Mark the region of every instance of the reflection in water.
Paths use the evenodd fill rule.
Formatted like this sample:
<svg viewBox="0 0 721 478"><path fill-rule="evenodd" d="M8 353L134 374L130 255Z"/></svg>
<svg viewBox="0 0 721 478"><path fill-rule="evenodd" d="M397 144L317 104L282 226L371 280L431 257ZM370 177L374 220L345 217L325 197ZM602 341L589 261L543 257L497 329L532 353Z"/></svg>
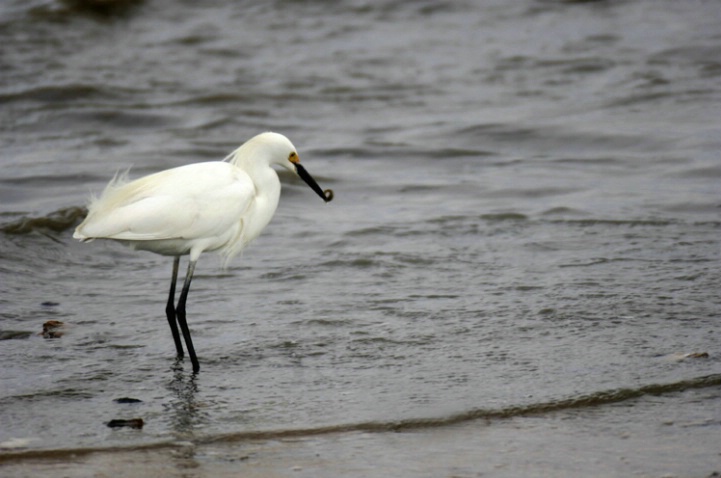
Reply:
<svg viewBox="0 0 721 478"><path fill-rule="evenodd" d="M173 378L167 387L175 397L165 407L169 413L170 423L177 437L186 440L194 439L194 430L200 425L207 421L207 415L199 413L199 406L196 397L198 391L197 382L197 374L189 374L183 368L181 360L176 360L172 370L173 372Z"/></svg>

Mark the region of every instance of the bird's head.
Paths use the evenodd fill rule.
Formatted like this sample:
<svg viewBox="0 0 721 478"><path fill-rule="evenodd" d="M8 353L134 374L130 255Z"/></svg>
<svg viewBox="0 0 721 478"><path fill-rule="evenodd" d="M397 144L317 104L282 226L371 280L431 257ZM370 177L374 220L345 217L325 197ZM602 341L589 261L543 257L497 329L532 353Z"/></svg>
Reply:
<svg viewBox="0 0 721 478"><path fill-rule="evenodd" d="M300 158L295 147L288 138L281 134L271 132L267 132L256 136L247 142L246 145L250 143L258 143L258 146L268 149L270 165L276 164L285 168L297 175L326 202L330 202L334 196L332 189L323 190L300 163Z"/></svg>

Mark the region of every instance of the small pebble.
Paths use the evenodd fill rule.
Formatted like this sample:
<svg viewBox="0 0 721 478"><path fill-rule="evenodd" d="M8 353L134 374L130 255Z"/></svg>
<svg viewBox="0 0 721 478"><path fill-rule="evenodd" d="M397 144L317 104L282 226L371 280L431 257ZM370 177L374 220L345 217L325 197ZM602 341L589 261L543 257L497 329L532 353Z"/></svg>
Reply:
<svg viewBox="0 0 721 478"><path fill-rule="evenodd" d="M117 398L113 400L114 402L122 404L140 403L143 401L142 400L134 398L127 397L123 397L121 398Z"/></svg>
<svg viewBox="0 0 721 478"><path fill-rule="evenodd" d="M42 335L46 339L60 338L64 333L63 329L64 327L64 323L60 321L56 320L49 320L43 324L43 331L38 335Z"/></svg>
<svg viewBox="0 0 721 478"><path fill-rule="evenodd" d="M135 418L133 419L114 419L107 423L107 426L112 428L127 427L137 429L142 429L144 425L144 421L140 418Z"/></svg>

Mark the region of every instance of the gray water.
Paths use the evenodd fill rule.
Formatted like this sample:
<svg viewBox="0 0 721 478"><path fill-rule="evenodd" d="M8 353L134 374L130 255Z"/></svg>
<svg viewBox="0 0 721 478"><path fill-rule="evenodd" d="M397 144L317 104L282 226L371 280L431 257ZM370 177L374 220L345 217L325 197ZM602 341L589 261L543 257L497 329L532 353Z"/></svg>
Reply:
<svg viewBox="0 0 721 478"><path fill-rule="evenodd" d="M569 407L601 408L621 400L630 408L640 398L699 389L710 417L694 423L700 432L721 431L721 373L719 357L721 226L721 3L697 0L380 2L353 1L202 2L155 0L96 10L49 0L10 0L0 4L0 279L0 441L11 454L29 450L107 448L181 441L238 440L260 434L399 429L537 414ZM177 363L164 312L172 260L109 243L79 244L70 237L90 193L99 192L116 171L131 168L131 178L191 162L219 160L243 141L266 129L281 132L293 140L308 171L337 197L326 205L296 178L281 174L284 189L277 215L262 236L225 270L211 253L201 257L190 294L188 315L202 369L194 378L188 362ZM700 474L718 470L719 446L712 440L697 458L677 457L680 468ZM104 425L113 418L143 417L143 430L112 430ZM38 335L47 319L65 322L64 336L48 340ZM642 420L662 420L679 406L675 399L667 399ZM615 421L610 411L597 423L600 429ZM138 398L138 404L116 404L120 397Z"/></svg>

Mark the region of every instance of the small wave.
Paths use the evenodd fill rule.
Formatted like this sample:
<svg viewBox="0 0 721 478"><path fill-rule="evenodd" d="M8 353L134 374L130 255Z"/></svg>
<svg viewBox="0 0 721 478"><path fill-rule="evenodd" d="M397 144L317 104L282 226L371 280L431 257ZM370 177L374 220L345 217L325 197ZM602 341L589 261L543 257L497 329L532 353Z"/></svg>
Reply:
<svg viewBox="0 0 721 478"><path fill-rule="evenodd" d="M553 207L542 212L541 215L544 216L581 216L587 213L579 209L563 206Z"/></svg>
<svg viewBox="0 0 721 478"><path fill-rule="evenodd" d="M132 129L143 129L151 127L155 128L176 126L180 124L181 120L177 117L173 115L163 114L141 113L122 111L115 108L103 108L99 109L86 111L74 111L62 114L42 122L51 125L70 122L74 124L104 125Z"/></svg>
<svg viewBox="0 0 721 478"><path fill-rule="evenodd" d="M144 0L60 0L61 8L54 3L33 8L32 11L33 15L39 18L47 17L51 18L61 16L86 15L100 19L110 19L130 13L134 9L142 4Z"/></svg>
<svg viewBox="0 0 721 478"><path fill-rule="evenodd" d="M91 100L95 101L104 100L115 100L124 96L130 92L120 88L102 87L90 84L76 83L52 85L42 85L7 93L0 94L0 101L8 103L28 101L41 103L74 102Z"/></svg>
<svg viewBox="0 0 721 478"><path fill-rule="evenodd" d="M311 428L258 431L250 431L213 436L200 439L200 443L245 441L264 439L313 436L336 433L361 432L395 432L448 426L481 419L507 419L516 417L536 415L581 408L589 408L636 399L649 395L656 396L688 390L721 386L721 373L667 384L652 384L632 389L619 389L597 392L568 399L495 409L474 409L442 417L420 418L391 421L364 422L352 424L342 424Z"/></svg>
<svg viewBox="0 0 721 478"><path fill-rule="evenodd" d="M272 440L358 432L375 433L400 432L450 426L478 420L499 420L527 416L535 416L567 410L596 407L640 398L646 396L657 396L689 390L721 386L721 373L665 384L652 384L632 389L628 388L597 392L568 399L495 409L473 409L448 416L340 424L306 428L248 431L200 437L192 442L197 445L216 443L250 442L260 440ZM174 441L165 441L126 447L95 447L68 449L30 450L0 452L0 464L28 459L59 459L71 456L75 457L97 452L121 452L131 450L153 450L178 448L187 444Z"/></svg>
<svg viewBox="0 0 721 478"><path fill-rule="evenodd" d="M0 226L0 231L7 234L28 234L33 232L44 231L62 232L74 226L83 218L87 215L87 209L83 207L68 207L53 212L45 216L39 217L24 217L9 223L4 224Z"/></svg>
<svg viewBox="0 0 721 478"><path fill-rule="evenodd" d="M565 219L551 220L550 223L560 223L572 225L589 226L603 225L606 226L640 226L665 227L677 223L677 221L664 219L634 219L630 220L618 219Z"/></svg>
<svg viewBox="0 0 721 478"><path fill-rule="evenodd" d="M520 213L507 212L505 213L494 213L484 214L479 217L484 220L489 222L512 221L524 221L528 220L528 216Z"/></svg>

